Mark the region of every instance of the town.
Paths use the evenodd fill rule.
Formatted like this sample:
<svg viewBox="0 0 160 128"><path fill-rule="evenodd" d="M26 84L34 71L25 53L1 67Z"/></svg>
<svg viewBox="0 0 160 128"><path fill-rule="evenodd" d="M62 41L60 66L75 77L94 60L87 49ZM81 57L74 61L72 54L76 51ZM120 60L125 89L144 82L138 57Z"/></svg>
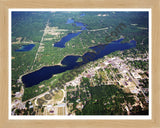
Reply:
<svg viewBox="0 0 160 128"><path fill-rule="evenodd" d="M140 106L142 110L147 110L149 101L148 96L149 95L148 86L142 81L150 79L149 78L149 76L148 72L143 71L140 69L136 69L130 65L126 65L128 60L132 60L141 59L139 58L134 58L136 59L129 58L129 57L123 60L122 59L118 57L114 57L110 58L107 56L104 57L106 58L98 60L98 62L92 62L88 63L85 67L85 70L80 74L73 80L68 82L64 85L64 89L58 90L57 88L53 89L52 90L52 95L53 93L52 98L45 99L46 95L47 95L51 94L51 93L47 92L44 93L27 101L23 102L20 102L22 101L16 99L12 104L12 108L14 109L12 112L13 115L18 113L23 114L29 109L29 113L40 115L75 115L76 113L75 114L76 109L80 110L81 111L85 105L87 100L92 98L91 97L91 93L89 91L88 86L81 87L82 84L81 84L84 78L88 79L89 81L89 86L93 87L97 86L101 86L102 82L104 86L108 86L113 85L123 89L124 92L133 94L132 96L135 102L132 106L129 102L128 104L124 102L122 106L124 107L124 112L125 110L129 116L134 106L135 107ZM23 94L23 89L22 87L21 91L16 93L16 97L21 97ZM39 102L43 103L41 107L40 107L38 102ZM40 85L39 88L42 88L46 85ZM24 112L19 113L21 109L24 109ZM82 102L82 97L84 98L85 96L85 101ZM80 91L79 95L76 94L77 91ZM85 95L83 96L80 95ZM18 108L16 109L13 108Z"/></svg>

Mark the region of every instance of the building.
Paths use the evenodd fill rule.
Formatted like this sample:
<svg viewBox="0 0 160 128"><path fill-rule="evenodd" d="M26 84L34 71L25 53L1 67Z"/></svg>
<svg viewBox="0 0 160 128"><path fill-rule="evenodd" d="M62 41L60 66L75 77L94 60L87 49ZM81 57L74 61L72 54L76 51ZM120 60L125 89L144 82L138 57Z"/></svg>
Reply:
<svg viewBox="0 0 160 128"><path fill-rule="evenodd" d="M139 79L141 79L141 76L136 72L132 72L132 76L133 74L134 78Z"/></svg>
<svg viewBox="0 0 160 128"><path fill-rule="evenodd" d="M15 97L19 98L20 97L23 95L19 92L16 92L15 95Z"/></svg>

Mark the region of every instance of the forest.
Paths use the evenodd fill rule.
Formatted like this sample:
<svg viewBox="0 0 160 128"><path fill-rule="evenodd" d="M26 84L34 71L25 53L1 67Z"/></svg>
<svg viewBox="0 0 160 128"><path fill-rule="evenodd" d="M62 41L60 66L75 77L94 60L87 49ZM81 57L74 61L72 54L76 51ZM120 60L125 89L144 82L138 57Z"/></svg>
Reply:
<svg viewBox="0 0 160 128"><path fill-rule="evenodd" d="M90 82L88 78L83 78L81 82L81 83L80 87L77 86L73 88L73 87L70 86L66 89L68 89L67 96L67 104L69 107L69 104L73 103L73 107L70 112L75 111L76 115L126 115L127 113L125 106L132 105L135 103L135 99L133 98L133 94L124 92L119 86L115 85L99 85L92 87ZM139 106L135 107L134 106L130 114L141 113L142 113L142 108ZM79 110L76 106L80 103L82 103L84 106L82 110ZM144 113L142 114L146 114L148 113ZM75 90L77 91L72 91Z"/></svg>
<svg viewBox="0 0 160 128"><path fill-rule="evenodd" d="M60 64L64 57L68 55L82 55L88 51L93 52L89 47L94 46L101 44L107 44L122 37L124 38L123 43L128 42L134 39L136 42L136 47L129 50L124 51L120 55L118 51L110 54L114 56L126 57L130 56L137 57L144 53L148 52L148 32L149 28L148 23L148 12L72 12L12 12L12 42L16 42L18 37L22 37L22 38L19 44L12 44L12 57L15 59L12 59L12 85L16 85L13 88L14 92L19 91L19 89L17 81L20 76L29 72L34 71L44 66L50 66ZM23 100L24 101L40 94L48 90L47 86L54 86L63 73L54 76L50 79L42 82L39 84L25 89ZM82 31L82 33L65 44L65 48L61 48L53 47L54 43L60 41L62 37L66 36L70 32L81 29L73 24L67 24L67 19L72 19L75 21L83 23L87 29ZM34 59L47 23L49 24L49 27L58 27L58 29L66 29L70 31L64 32L60 34L58 38L54 38L55 35L46 35L45 39L46 38L53 38L52 40L46 40L40 43L44 43L44 51L39 54L37 61L33 64ZM20 48L27 41L32 41L36 45L31 51L23 52L15 52L15 50ZM111 32L116 31L117 26L122 23L126 26L122 31L118 31L118 35L111 37L111 41L107 42L106 37L110 36ZM136 62L131 62L133 66L147 70L148 62L134 61ZM45 84L46 86L44 89L38 89L38 85ZM94 29L100 29L103 28L107 28L109 29L94 31ZM88 106L92 105L92 102L87 102ZM93 98L95 96L92 94ZM103 100L99 102L100 104ZM33 66L33 69L30 68ZM84 14L83 16L80 14ZM146 65L144 66L140 65Z"/></svg>

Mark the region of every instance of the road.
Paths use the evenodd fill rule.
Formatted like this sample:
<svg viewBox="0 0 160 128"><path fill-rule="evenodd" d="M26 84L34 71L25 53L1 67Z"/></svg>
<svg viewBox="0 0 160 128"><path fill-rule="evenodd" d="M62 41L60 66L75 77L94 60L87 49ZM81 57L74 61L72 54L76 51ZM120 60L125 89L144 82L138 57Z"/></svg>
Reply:
<svg viewBox="0 0 160 128"><path fill-rule="evenodd" d="M58 32L69 31L77 31L75 32L84 31L82 30L76 30L64 29L57 29L54 31ZM92 30L85 29L88 31L96 31L107 30L109 28L107 27L103 28L97 29L90 29ZM45 31L45 30L44 29L44 31Z"/></svg>
<svg viewBox="0 0 160 128"><path fill-rule="evenodd" d="M136 80L138 79L134 79L131 75L129 71L128 73L130 78L133 80L136 85L137 86L138 86L145 98L146 102L150 101L149 100L147 96L145 94L142 89L139 85L139 81Z"/></svg>
<svg viewBox="0 0 160 128"><path fill-rule="evenodd" d="M89 31L99 31L108 29L108 27L104 27L106 28L95 29L91 30L86 30Z"/></svg>
<svg viewBox="0 0 160 128"><path fill-rule="evenodd" d="M31 101L36 98L37 99L47 94L49 94L49 91L45 92L37 96L27 100L22 103L26 103L27 101Z"/></svg>
<svg viewBox="0 0 160 128"><path fill-rule="evenodd" d="M39 45L39 48L37 50L33 63L30 70L33 70L33 67L38 55L39 50L41 45ZM48 20L45 28L44 31L43 35L41 39L40 44L42 43L45 35L48 24L49 24L49 20Z"/></svg>
<svg viewBox="0 0 160 128"><path fill-rule="evenodd" d="M133 78L133 77L126 67L122 68L124 69L119 69L119 67L117 65L116 67L119 71L124 70L126 70L129 76L136 85L140 90L144 96L147 103L148 103L149 99L145 94L142 89L139 85L139 81L136 80L138 79Z"/></svg>

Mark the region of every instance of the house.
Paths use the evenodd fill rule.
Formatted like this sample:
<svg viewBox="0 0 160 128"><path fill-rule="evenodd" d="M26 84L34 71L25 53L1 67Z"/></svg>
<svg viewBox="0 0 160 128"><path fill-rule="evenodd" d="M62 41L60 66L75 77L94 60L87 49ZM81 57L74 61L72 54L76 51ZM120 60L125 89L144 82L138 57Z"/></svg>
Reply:
<svg viewBox="0 0 160 128"><path fill-rule="evenodd" d="M30 106L29 107L29 108L33 108L33 105L32 105Z"/></svg>
<svg viewBox="0 0 160 128"><path fill-rule="evenodd" d="M81 102L76 106L77 109L82 110L84 106Z"/></svg>
<svg viewBox="0 0 160 128"><path fill-rule="evenodd" d="M135 88L136 89L130 89L131 93L133 93L138 94L139 92L139 90Z"/></svg>
<svg viewBox="0 0 160 128"><path fill-rule="evenodd" d="M20 97L23 95L19 92L16 92L15 95L15 97L19 98Z"/></svg>
<svg viewBox="0 0 160 128"><path fill-rule="evenodd" d="M91 75L89 74L88 73L86 77L88 78L91 78Z"/></svg>
<svg viewBox="0 0 160 128"><path fill-rule="evenodd" d="M110 64L108 62L104 62L105 66L106 65Z"/></svg>
<svg viewBox="0 0 160 128"><path fill-rule="evenodd" d="M132 74L134 77L135 78L141 78L141 76L136 72L132 72Z"/></svg>

